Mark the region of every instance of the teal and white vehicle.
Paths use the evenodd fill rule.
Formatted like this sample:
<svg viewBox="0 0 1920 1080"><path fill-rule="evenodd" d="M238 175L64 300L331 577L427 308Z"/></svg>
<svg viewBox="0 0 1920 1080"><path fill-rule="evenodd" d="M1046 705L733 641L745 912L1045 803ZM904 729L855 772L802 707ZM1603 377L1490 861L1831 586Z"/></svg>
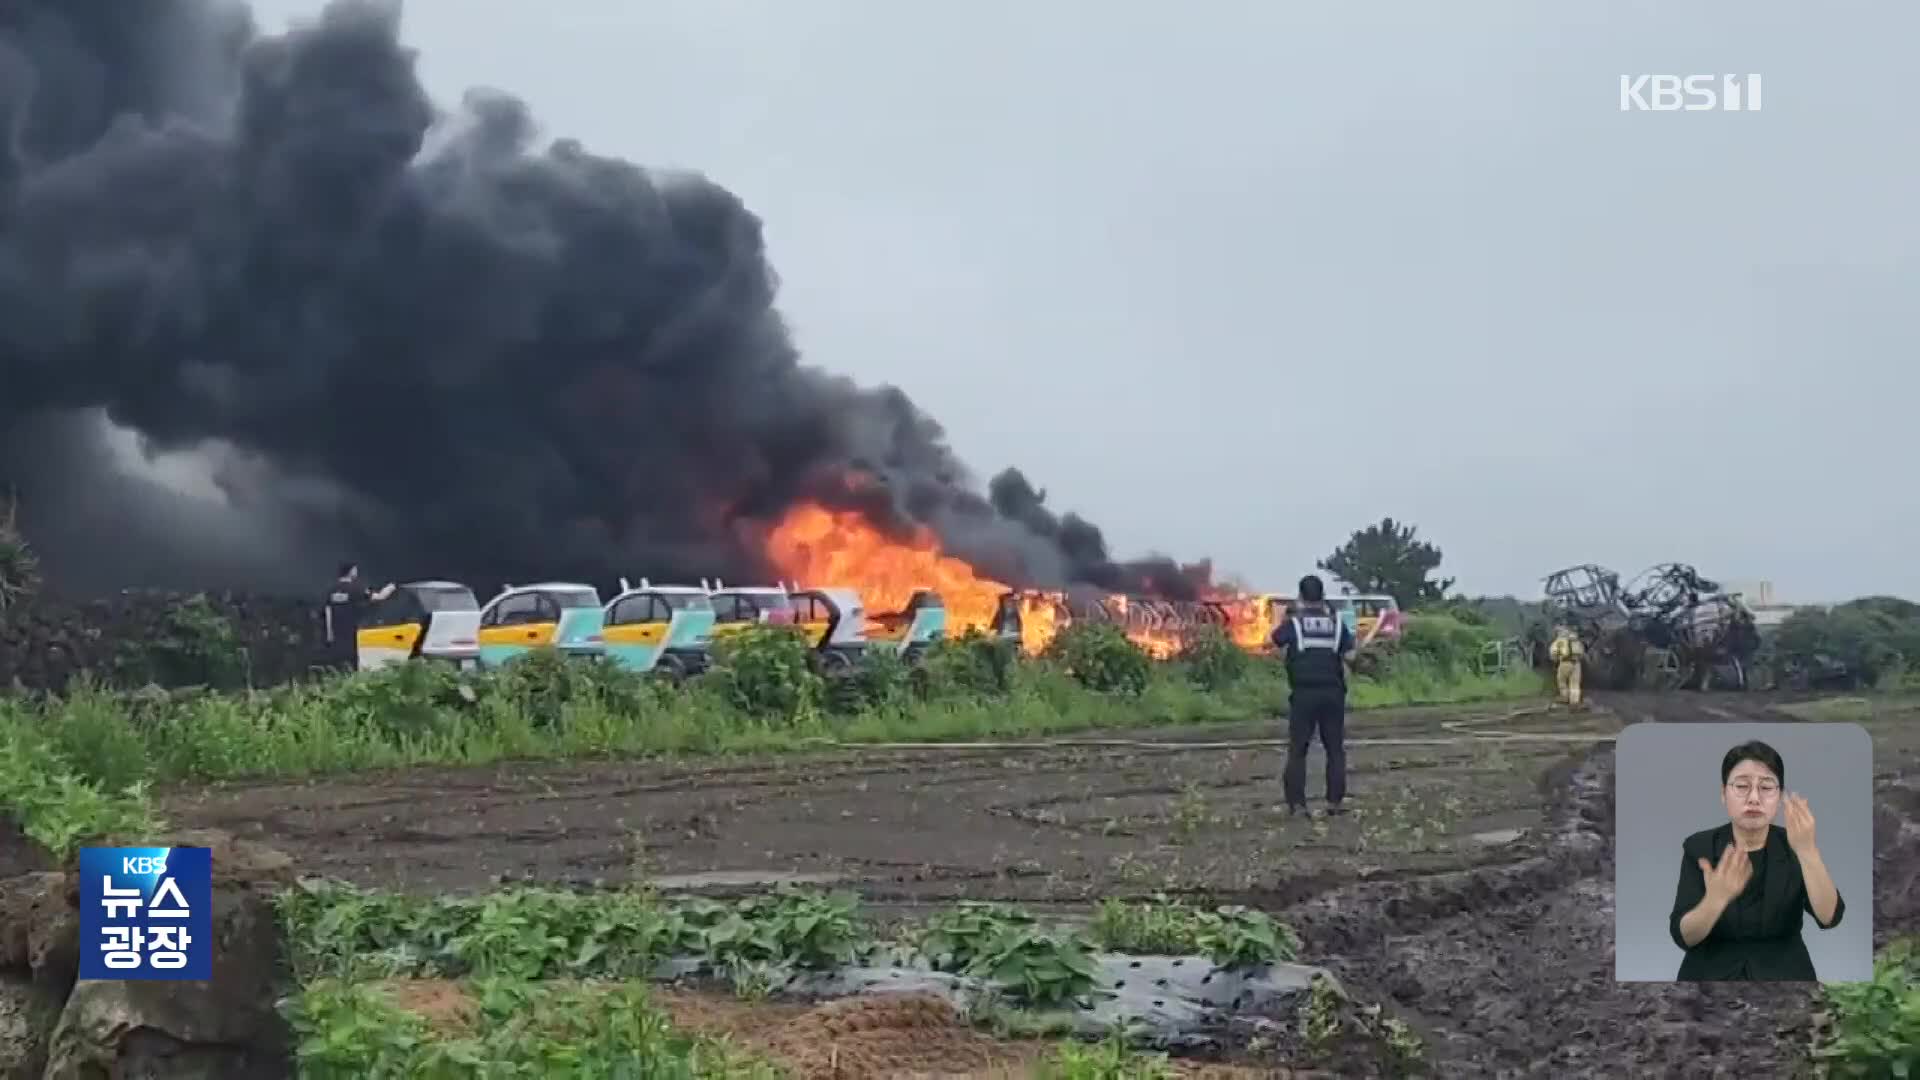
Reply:
<svg viewBox="0 0 1920 1080"><path fill-rule="evenodd" d="M676 680L705 672L710 665L710 650L716 616L708 591L702 586L654 585L644 577L636 587L623 578L620 593L605 606L602 631L607 659L635 672L654 673Z"/></svg>
<svg viewBox="0 0 1920 1080"><path fill-rule="evenodd" d="M940 596L932 590L922 589L914 592L900 612L869 616L866 636L870 647L889 649L899 652L909 663L916 660L935 642L945 638L948 624L948 613Z"/></svg>
<svg viewBox="0 0 1920 1080"><path fill-rule="evenodd" d="M580 583L549 582L529 585L508 585L481 609L479 625L479 661L482 668L495 669L539 649L552 648L569 657L597 658L605 654L602 632L604 609L596 588Z"/></svg>

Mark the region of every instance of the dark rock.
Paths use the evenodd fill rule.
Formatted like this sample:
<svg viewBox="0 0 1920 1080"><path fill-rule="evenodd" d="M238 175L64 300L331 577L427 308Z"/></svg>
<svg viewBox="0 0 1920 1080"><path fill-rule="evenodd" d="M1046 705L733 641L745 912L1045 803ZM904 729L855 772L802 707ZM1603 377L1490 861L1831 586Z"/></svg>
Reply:
<svg viewBox="0 0 1920 1080"><path fill-rule="evenodd" d="M205 846L213 852L214 971L209 982L76 982L79 922L77 881L72 873L48 872L0 881L0 1015L0 1080L15 1075L13 1063L46 1059L45 1071L17 1075L74 1078L142 1077L150 1080L291 1076L291 1035L274 1005L289 976L272 896L294 880L291 860L275 851L211 829L138 839L143 846Z"/></svg>

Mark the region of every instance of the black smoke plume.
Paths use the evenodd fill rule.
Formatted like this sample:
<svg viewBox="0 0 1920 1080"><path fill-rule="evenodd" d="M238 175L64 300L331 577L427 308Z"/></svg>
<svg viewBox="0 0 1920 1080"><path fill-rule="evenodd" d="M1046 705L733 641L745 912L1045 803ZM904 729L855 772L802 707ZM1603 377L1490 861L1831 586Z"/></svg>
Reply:
<svg viewBox="0 0 1920 1080"><path fill-rule="evenodd" d="M398 5L340 0L312 23L277 37L259 34L245 9L208 0L8 0L0 15L0 478L19 494L22 519L55 581L80 590L129 585L311 587L341 558L360 558L373 574L450 576L480 583L554 576L765 579L759 544L767 523L802 498L859 508L886 529L930 524L953 551L1010 584L1082 583L1175 594L1192 591L1193 568L1112 562L1097 528L1071 515L1058 521L1023 477L1009 470L984 498L936 424L896 388L863 388L802 364L779 313L760 222L732 193L698 176L665 175L561 141L543 147L525 105L503 93L473 93L450 115L434 108L398 35ZM103 419L140 435L148 454L192 457L212 490L187 495L126 474L105 447Z"/></svg>

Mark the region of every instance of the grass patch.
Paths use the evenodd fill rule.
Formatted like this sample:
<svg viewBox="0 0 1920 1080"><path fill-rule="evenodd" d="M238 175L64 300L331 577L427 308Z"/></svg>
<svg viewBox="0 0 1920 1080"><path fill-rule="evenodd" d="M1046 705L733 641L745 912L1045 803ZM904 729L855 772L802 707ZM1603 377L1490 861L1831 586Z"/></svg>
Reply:
<svg viewBox="0 0 1920 1080"><path fill-rule="evenodd" d="M1263 912L1228 906L1207 912L1159 895L1148 903L1132 903L1109 899L1101 902L1088 929L1093 941L1110 951L1154 955L1205 955L1224 968L1248 967L1298 959L1299 941L1290 928L1276 922Z"/></svg>
<svg viewBox="0 0 1920 1080"><path fill-rule="evenodd" d="M1283 713L1288 689L1276 665L1256 661L1233 679L1178 663L1118 667L1075 653L1063 658L1000 664L985 655L993 644L969 639L951 643L917 672L881 657L851 679L828 684L781 653L790 645L772 633L763 656L748 646L713 674L684 687L667 686L605 665L542 656L516 662L503 672L469 676L423 663L258 692L119 692L82 684L65 695L0 697L0 736L54 755L64 773L112 792L140 784L309 775L423 764L478 764L519 760L766 753L820 748L825 743L948 742L1058 736L1080 732L1249 720ZM1355 708L1536 697L1543 685L1533 672L1484 677L1411 655L1398 658L1376 677L1355 679L1350 698ZM1117 689L1090 689L1086 677L1115 684Z"/></svg>
<svg viewBox="0 0 1920 1080"><path fill-rule="evenodd" d="M722 1042L676 1031L649 999L647 986L636 983L534 983L509 979L480 980L460 988L463 1006L448 1015L428 1016L403 1006L390 987L324 978L303 987L282 1006L297 1037L296 1058L301 1076L310 1080L412 1080L419 1077L585 1080L628 1075L655 1078L776 1078L779 1072Z"/></svg>

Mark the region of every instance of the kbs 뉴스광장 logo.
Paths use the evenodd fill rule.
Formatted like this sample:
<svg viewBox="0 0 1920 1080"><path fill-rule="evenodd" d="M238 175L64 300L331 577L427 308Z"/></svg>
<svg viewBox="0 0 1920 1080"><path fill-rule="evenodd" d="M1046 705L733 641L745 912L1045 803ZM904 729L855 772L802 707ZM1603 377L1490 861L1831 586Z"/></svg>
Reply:
<svg viewBox="0 0 1920 1080"><path fill-rule="evenodd" d="M79 854L81 921L79 978L85 980L209 980L212 974L211 850L203 847L82 848Z"/></svg>

